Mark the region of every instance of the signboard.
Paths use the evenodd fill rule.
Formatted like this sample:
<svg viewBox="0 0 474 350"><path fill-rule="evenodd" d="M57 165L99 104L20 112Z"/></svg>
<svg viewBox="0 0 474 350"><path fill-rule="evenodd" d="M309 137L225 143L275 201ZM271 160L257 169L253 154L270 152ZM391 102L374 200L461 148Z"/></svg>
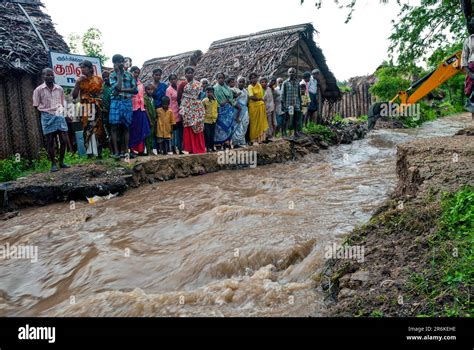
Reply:
<svg viewBox="0 0 474 350"><path fill-rule="evenodd" d="M100 59L96 57L90 57L73 54L59 53L50 51L50 63L55 75L55 83L63 87L74 87L77 79L82 75L79 65L82 61L87 60L93 63L94 75L102 76L102 68Z"/></svg>

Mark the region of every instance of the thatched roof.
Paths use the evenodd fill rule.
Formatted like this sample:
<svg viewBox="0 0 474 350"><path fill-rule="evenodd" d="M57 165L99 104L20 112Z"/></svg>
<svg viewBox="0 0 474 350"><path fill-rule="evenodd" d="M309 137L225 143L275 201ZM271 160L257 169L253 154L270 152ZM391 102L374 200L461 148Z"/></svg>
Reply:
<svg viewBox="0 0 474 350"><path fill-rule="evenodd" d="M207 53L202 57L198 64L196 73L198 78L213 78L217 72L221 71L233 76L247 76L252 72L268 76L272 75L285 77L288 67L300 65L300 69L312 69L317 67L304 66L309 63L302 58L312 56L308 59L313 62L322 73L323 97L331 102L340 99L340 92L338 88L336 79L328 67L322 51L313 40L314 28L312 24L307 23L293 26L268 30L248 35L239 36L213 42Z"/></svg>
<svg viewBox="0 0 474 350"><path fill-rule="evenodd" d="M187 66L191 66L195 67L198 63L201 58L203 53L199 50L196 50L171 56L162 57L149 60L145 62L141 72L141 80L145 83L152 82L153 78L152 77L153 70L159 68L163 69L163 81L167 81L170 74L177 74L179 79L184 76L184 70Z"/></svg>
<svg viewBox="0 0 474 350"><path fill-rule="evenodd" d="M49 60L47 51L27 18L18 5L4 0L0 0L0 74L5 74L12 71L35 74L48 65ZM45 14L42 10L43 4L39 1L34 0L29 4L22 5L36 26L47 45L52 50L62 52L69 52L69 48L61 36L57 33L49 15Z"/></svg>
<svg viewBox="0 0 474 350"><path fill-rule="evenodd" d="M366 85L371 86L375 84L377 79L374 75L368 75L366 76L359 76L350 78L347 85L352 88L354 89L359 87L362 85Z"/></svg>

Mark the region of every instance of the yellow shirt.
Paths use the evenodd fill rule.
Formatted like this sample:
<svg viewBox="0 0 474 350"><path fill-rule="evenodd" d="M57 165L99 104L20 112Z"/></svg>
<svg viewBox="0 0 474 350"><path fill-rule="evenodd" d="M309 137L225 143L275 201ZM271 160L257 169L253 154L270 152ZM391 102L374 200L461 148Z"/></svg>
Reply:
<svg viewBox="0 0 474 350"><path fill-rule="evenodd" d="M162 108L157 109L156 137L168 139L172 139L173 126L176 124L175 118L173 113L170 108L166 111Z"/></svg>
<svg viewBox="0 0 474 350"><path fill-rule="evenodd" d="M218 116L218 103L216 99L212 100L212 101L208 98L206 97L202 102L206 112L205 115L205 121L204 119L205 124L214 124L217 122Z"/></svg>

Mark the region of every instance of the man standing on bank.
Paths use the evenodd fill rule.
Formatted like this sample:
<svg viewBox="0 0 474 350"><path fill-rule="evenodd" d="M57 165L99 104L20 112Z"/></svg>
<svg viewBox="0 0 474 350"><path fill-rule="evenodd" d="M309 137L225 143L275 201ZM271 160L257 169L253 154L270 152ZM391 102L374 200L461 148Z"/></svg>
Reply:
<svg viewBox="0 0 474 350"><path fill-rule="evenodd" d="M124 69L125 61L123 55L115 54L112 59L114 66L114 72L111 74L110 79L112 90L111 102L109 116L109 122L111 126L111 133L113 158L117 160L122 159L127 159L129 142L129 130L132 123L133 111L132 97L138 93L137 85L135 80L131 74ZM119 148L119 143L121 147Z"/></svg>
<svg viewBox="0 0 474 350"><path fill-rule="evenodd" d="M310 121L316 121L317 124L321 124L322 122L319 115L318 92L318 83L320 72L317 68L311 72L311 77L308 83L308 90L311 101L308 110L308 116Z"/></svg>
<svg viewBox="0 0 474 350"><path fill-rule="evenodd" d="M46 145L49 158L52 164L51 168L51 172L56 172L59 170L56 162L55 145L55 138L59 136L60 146L60 150L59 165L61 169L66 169L71 167L64 163L64 159L68 140L68 128L64 114L65 112L65 95L62 87L54 83L54 74L53 70L49 68L45 68L42 73L44 83L35 89L33 96L33 106L37 108L41 115L41 122L43 133L46 138Z"/></svg>
<svg viewBox="0 0 474 350"><path fill-rule="evenodd" d="M287 120L292 120L294 135L297 138L300 134L301 123L302 113L302 106L301 93L300 86L297 79L297 72L295 68L290 68L288 72L289 78L283 83L282 88L282 109L286 116Z"/></svg>

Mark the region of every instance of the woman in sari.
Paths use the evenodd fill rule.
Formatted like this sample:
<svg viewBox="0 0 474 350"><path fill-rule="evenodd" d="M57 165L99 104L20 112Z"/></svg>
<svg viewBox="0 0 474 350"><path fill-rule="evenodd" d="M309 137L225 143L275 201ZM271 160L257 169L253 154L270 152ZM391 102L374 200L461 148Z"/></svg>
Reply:
<svg viewBox="0 0 474 350"><path fill-rule="evenodd" d="M131 158L139 154L143 156L145 149L145 140L151 135L151 128L149 119L146 111L144 98L145 92L144 86L138 77L140 74L140 69L135 66L130 69L130 71L137 84L138 94L132 96L133 115L132 119L132 123L130 127L130 133L129 146L131 150Z"/></svg>
<svg viewBox="0 0 474 350"><path fill-rule="evenodd" d="M255 72L249 75L250 84L248 88L249 96L249 108L250 130L250 139L251 143L256 144L261 143L265 141L266 133L269 128L267 117L266 108L264 100L264 94L265 92L261 85L258 82L258 76Z"/></svg>
<svg viewBox="0 0 474 350"><path fill-rule="evenodd" d="M188 154L204 154L206 151L204 136L204 126L205 110L199 98L201 90L201 84L194 79L195 70L191 67L187 67L185 70L186 84L184 87L181 102L181 106L180 111L182 118L184 130L183 131L183 153Z"/></svg>
<svg viewBox="0 0 474 350"><path fill-rule="evenodd" d="M248 91L245 86L246 86L246 79L243 77L238 77L238 85L235 91L238 93L237 102L240 107L240 112L239 117L237 121L237 125L234 132L232 140L234 145L238 147L246 147L246 135L249 125L249 115L248 108L249 96Z"/></svg>
<svg viewBox="0 0 474 350"><path fill-rule="evenodd" d="M233 92L229 86L225 84L225 73L218 73L216 77L218 81L214 87L214 95L219 105L218 112L218 117L215 134L215 144L230 148L232 145L232 137L237 124L236 120L239 118L240 110L240 105L236 104Z"/></svg>
<svg viewBox="0 0 474 350"><path fill-rule="evenodd" d="M86 60L80 63L80 68L82 73L81 77L77 80L75 87L72 93L72 97L76 100L80 94L81 112L81 119L84 132L84 144L89 157L95 156L102 158L102 150L106 141L106 136L102 121L101 109L102 105L103 82L102 78L94 74L94 68L92 63Z"/></svg>
<svg viewBox="0 0 474 350"><path fill-rule="evenodd" d="M179 115L178 92L178 87L177 83L178 81L178 77L175 73L169 76L169 82L170 84L166 92L166 96L170 98L170 108L174 115L176 124L173 132L172 147L172 151L177 154L181 154L179 153L182 152L183 125L180 113Z"/></svg>

